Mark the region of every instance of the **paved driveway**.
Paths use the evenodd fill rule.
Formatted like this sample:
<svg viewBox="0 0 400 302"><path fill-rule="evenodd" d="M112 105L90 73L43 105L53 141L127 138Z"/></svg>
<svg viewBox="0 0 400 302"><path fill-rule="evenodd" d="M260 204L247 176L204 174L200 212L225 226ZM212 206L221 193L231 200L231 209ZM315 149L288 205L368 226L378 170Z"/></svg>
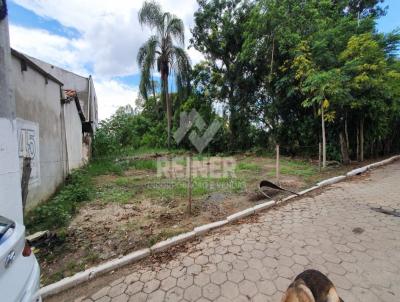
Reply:
<svg viewBox="0 0 400 302"><path fill-rule="evenodd" d="M135 264L119 272L104 277L51 299L53 301L94 301L98 302L117 301L220 301L280 301L283 292L297 274L308 268L315 268L327 274L334 283L344 301L374 302L379 301L400 301L400 217L378 212L370 208L384 205L384 210L400 209L400 161L350 181L334 185L317 196L303 198L262 214L257 219L241 224L228 226L195 242L191 243L186 251L178 253L160 263Z"/></svg>

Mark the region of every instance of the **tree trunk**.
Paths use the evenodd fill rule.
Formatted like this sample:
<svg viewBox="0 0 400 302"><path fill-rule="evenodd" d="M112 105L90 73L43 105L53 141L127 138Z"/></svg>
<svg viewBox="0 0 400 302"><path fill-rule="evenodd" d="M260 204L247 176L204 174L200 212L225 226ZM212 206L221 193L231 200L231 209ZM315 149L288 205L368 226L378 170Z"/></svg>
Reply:
<svg viewBox="0 0 400 302"><path fill-rule="evenodd" d="M347 117L347 113L346 111L344 123L344 128L340 130L339 136L341 149L342 159L343 164L347 164L346 165L350 163L350 156L348 134Z"/></svg>
<svg viewBox="0 0 400 302"><path fill-rule="evenodd" d="M350 153L350 146L348 130L348 124L347 113L346 111L345 124L345 129L344 127L345 135L345 139L346 145L348 152L348 154L351 154ZM350 159L350 155L349 156L349 160Z"/></svg>
<svg viewBox="0 0 400 302"><path fill-rule="evenodd" d="M339 134L340 142L341 149L342 159L343 164L347 164L346 165L350 163L349 154L348 148L346 144L345 134L344 134L342 130Z"/></svg>
<svg viewBox="0 0 400 302"><path fill-rule="evenodd" d="M274 63L274 54L275 42L275 38L273 34L272 44L271 59L270 69L269 82L273 81L272 80L273 65Z"/></svg>
<svg viewBox="0 0 400 302"><path fill-rule="evenodd" d="M370 144L370 157L373 158L374 156L374 146L375 140L372 140Z"/></svg>
<svg viewBox="0 0 400 302"><path fill-rule="evenodd" d="M324 113L323 102L321 102L321 115L322 139L322 156L323 158L322 163L322 167L325 168L326 168L326 139L325 128Z"/></svg>
<svg viewBox="0 0 400 302"><path fill-rule="evenodd" d="M170 140L171 134L170 136L171 128L171 111L169 98L168 89L168 75L163 74L162 77L162 88L165 102L166 106L167 127L167 141L168 149L170 149Z"/></svg>
<svg viewBox="0 0 400 302"><path fill-rule="evenodd" d="M152 82L152 90L155 103L156 101L155 86L155 83L153 78L153 76L151 80Z"/></svg>
<svg viewBox="0 0 400 302"><path fill-rule="evenodd" d="M360 120L360 152L360 161L364 161L364 121L363 116Z"/></svg>
<svg viewBox="0 0 400 302"><path fill-rule="evenodd" d="M357 141L356 144L357 142L356 153L356 160L359 161L360 161L360 139L359 130L359 126L357 126L356 129L356 137Z"/></svg>
<svg viewBox="0 0 400 302"><path fill-rule="evenodd" d="M391 151L391 140L390 138L386 138L385 140L384 138L383 145L383 155L388 155Z"/></svg>

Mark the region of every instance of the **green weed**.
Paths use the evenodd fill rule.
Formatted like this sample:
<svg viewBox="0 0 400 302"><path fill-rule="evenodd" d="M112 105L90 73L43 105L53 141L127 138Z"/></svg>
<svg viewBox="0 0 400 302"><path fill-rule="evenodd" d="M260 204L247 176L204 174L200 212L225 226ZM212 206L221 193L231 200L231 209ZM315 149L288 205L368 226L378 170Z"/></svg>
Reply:
<svg viewBox="0 0 400 302"><path fill-rule="evenodd" d="M99 190L96 193L96 198L100 199L102 203L109 203L111 202L123 204L125 203L129 203L129 202L136 192L134 189L125 189L111 185L107 185L97 189Z"/></svg>
<svg viewBox="0 0 400 302"><path fill-rule="evenodd" d="M318 173L318 169L316 167L309 163L305 161L298 161L282 159L280 162L280 173L286 175L293 175L307 178L313 176ZM275 174L276 169L274 168L268 172L269 177L270 176L274 176Z"/></svg>
<svg viewBox="0 0 400 302"><path fill-rule="evenodd" d="M57 194L47 202L41 204L26 214L25 219L25 224L29 233L32 233L41 230L55 230L66 226L72 218L80 203L91 200L93 196L94 189L90 178L85 170L76 170L68 177L65 184Z"/></svg>
<svg viewBox="0 0 400 302"><path fill-rule="evenodd" d="M128 167L127 163L125 162L118 162L114 160L111 160L107 159L105 160L94 160L86 167L87 173L91 176L97 176L107 174L111 174L122 175L123 171L127 169Z"/></svg>
<svg viewBox="0 0 400 302"><path fill-rule="evenodd" d="M134 160L128 164L132 167L133 167L138 170L149 170L156 171L157 167L157 163L156 160L152 160L147 159L143 160Z"/></svg>
<svg viewBox="0 0 400 302"><path fill-rule="evenodd" d="M255 163L243 162L239 162L236 166L236 170L239 171L252 171L257 172L261 171L261 167Z"/></svg>

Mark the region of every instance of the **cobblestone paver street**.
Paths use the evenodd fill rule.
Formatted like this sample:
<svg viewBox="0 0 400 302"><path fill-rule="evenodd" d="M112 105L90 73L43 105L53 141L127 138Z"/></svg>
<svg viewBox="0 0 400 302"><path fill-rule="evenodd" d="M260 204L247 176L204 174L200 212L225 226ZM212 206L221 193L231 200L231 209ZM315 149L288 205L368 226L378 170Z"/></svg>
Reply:
<svg viewBox="0 0 400 302"><path fill-rule="evenodd" d="M305 197L261 214L258 221L228 226L205 237L195 243L192 249L175 255L173 259L159 265L146 268L135 265L131 266L129 274L122 276L105 286L91 288L86 293L78 292L78 288L70 291L68 300L75 301L117 302L164 301L216 301L220 302L237 301L280 301L283 293L296 275L308 268L315 268L326 274L334 282L342 299L347 302L352 301L368 302L385 301L389 302L400 301L400 217L375 211L373 207L382 206L389 212L396 209L400 212L400 161L377 170L368 175L334 185L315 197Z"/></svg>

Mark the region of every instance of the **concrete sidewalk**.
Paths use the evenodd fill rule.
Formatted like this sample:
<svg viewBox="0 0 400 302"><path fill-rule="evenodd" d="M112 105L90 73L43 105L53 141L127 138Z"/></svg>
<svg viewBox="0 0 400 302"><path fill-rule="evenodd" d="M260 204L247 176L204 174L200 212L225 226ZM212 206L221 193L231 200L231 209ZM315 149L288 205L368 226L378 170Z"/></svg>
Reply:
<svg viewBox="0 0 400 302"><path fill-rule="evenodd" d="M344 301L374 302L379 301L400 301L400 217L396 217L396 208L400 214L400 160L390 165L354 179L331 186L315 197L305 197L261 214L258 219L254 218L243 224L227 226L192 243L188 243L185 251L178 252L167 259L161 259L155 263L150 263L149 260L129 266L117 272L104 276L46 300L55 301L138 302L143 301L274 301L279 302L288 285L297 274L308 268L314 268L326 273L336 286L340 295ZM383 207L383 213L373 208Z"/></svg>

